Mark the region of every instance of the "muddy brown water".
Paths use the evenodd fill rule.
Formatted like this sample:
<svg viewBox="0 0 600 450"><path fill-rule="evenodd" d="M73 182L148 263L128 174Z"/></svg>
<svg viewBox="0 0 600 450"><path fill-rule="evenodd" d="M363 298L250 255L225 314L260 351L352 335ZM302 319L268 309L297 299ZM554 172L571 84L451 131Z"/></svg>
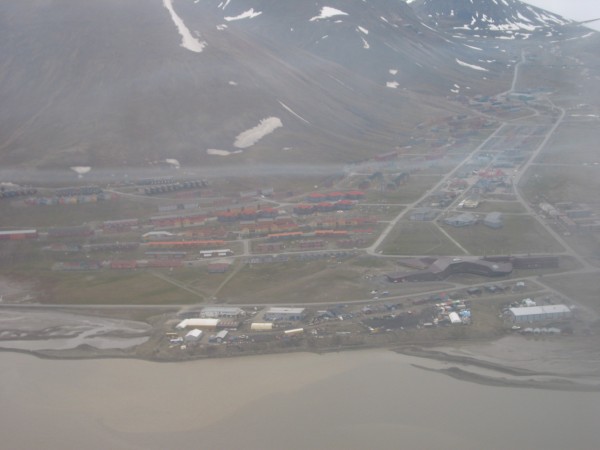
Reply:
<svg viewBox="0 0 600 450"><path fill-rule="evenodd" d="M416 368L413 363L435 368L448 367L446 363L411 357L383 350L320 354L275 355L176 363L159 363L119 359L65 361L40 359L24 354L0 352L0 426L3 448L15 450L41 448L49 450L70 448L101 449L391 449L598 449L600 444L600 394L482 386Z"/></svg>

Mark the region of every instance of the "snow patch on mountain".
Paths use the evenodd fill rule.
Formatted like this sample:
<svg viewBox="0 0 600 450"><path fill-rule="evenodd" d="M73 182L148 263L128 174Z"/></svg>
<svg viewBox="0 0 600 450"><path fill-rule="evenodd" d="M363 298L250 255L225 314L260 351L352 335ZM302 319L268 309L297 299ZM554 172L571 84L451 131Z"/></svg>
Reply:
<svg viewBox="0 0 600 450"><path fill-rule="evenodd" d="M455 58L455 60L459 65L470 68L475 70L482 71L489 71L489 70L480 66L475 65L467 63L457 58Z"/></svg>
<svg viewBox="0 0 600 450"><path fill-rule="evenodd" d="M202 52L207 44L205 41L201 41L193 37L190 31L187 27L183 21L177 14L174 9L172 4L172 0L163 0L163 5L169 12L172 20L177 27L178 31L182 38L181 46L190 51L198 53Z"/></svg>
<svg viewBox="0 0 600 450"><path fill-rule="evenodd" d="M233 16L225 17L224 20L229 21L233 21L251 18L255 18L263 13L260 11L256 11L252 8L236 16Z"/></svg>
<svg viewBox="0 0 600 450"><path fill-rule="evenodd" d="M276 117L268 117L260 121L258 125L239 134L234 142L234 146L238 148L247 148L252 146L265 136L273 132L278 128L282 127L283 125L280 119Z"/></svg>
<svg viewBox="0 0 600 450"><path fill-rule="evenodd" d="M335 8L334 8L326 6L322 8L321 9L320 14L311 18L310 21L315 21L332 17L340 15L348 15L347 13Z"/></svg>
<svg viewBox="0 0 600 450"><path fill-rule="evenodd" d="M308 124L310 124L310 122L298 114L285 104L283 102L279 101L278 101L280 105L290 113L302 121Z"/></svg>

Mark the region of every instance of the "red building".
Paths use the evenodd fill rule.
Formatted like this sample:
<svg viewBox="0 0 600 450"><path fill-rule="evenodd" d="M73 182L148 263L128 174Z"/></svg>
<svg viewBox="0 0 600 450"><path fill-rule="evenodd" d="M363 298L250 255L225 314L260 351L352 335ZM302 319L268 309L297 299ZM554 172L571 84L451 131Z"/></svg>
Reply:
<svg viewBox="0 0 600 450"><path fill-rule="evenodd" d="M133 260L115 260L110 262L110 268L112 269L129 270L136 269L137 267L137 261Z"/></svg>
<svg viewBox="0 0 600 450"><path fill-rule="evenodd" d="M38 234L37 230L11 230L7 231L0 231L0 240L15 240L34 239L38 239Z"/></svg>

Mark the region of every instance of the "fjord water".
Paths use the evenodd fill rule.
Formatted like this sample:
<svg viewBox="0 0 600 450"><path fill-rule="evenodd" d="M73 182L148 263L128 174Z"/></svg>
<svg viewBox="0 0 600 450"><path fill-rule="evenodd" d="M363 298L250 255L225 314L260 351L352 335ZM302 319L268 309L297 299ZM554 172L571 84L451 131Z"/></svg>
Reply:
<svg viewBox="0 0 600 450"><path fill-rule="evenodd" d="M595 449L600 441L600 428L596 425L600 412L600 394L482 386L453 379L445 375L416 368L412 364L417 363L433 368L448 367L442 363L405 356L382 350L319 355L302 353L176 363L159 363L121 359L85 360L48 360L17 353L0 353L0 428L2 432L2 448L17 450L37 448L52 449L78 448L95 449L222 449L233 448L256 449L422 449L445 448L478 449Z"/></svg>

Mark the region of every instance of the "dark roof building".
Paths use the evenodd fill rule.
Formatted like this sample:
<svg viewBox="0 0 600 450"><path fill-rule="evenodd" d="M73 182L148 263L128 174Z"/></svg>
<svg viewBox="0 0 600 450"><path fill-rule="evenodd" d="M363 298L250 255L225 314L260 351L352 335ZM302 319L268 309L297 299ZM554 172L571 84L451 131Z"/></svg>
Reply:
<svg viewBox="0 0 600 450"><path fill-rule="evenodd" d="M388 281L392 282L415 281L432 281L443 280L454 274L464 273L473 274L490 277L508 276L514 270L511 262L492 262L474 257L463 257L459 258L443 257L436 260L425 269L416 271L391 273L386 275Z"/></svg>
<svg viewBox="0 0 600 450"><path fill-rule="evenodd" d="M456 227L463 227L472 225L478 222L478 217L471 213L464 213L459 215L451 217L444 219L444 223Z"/></svg>

